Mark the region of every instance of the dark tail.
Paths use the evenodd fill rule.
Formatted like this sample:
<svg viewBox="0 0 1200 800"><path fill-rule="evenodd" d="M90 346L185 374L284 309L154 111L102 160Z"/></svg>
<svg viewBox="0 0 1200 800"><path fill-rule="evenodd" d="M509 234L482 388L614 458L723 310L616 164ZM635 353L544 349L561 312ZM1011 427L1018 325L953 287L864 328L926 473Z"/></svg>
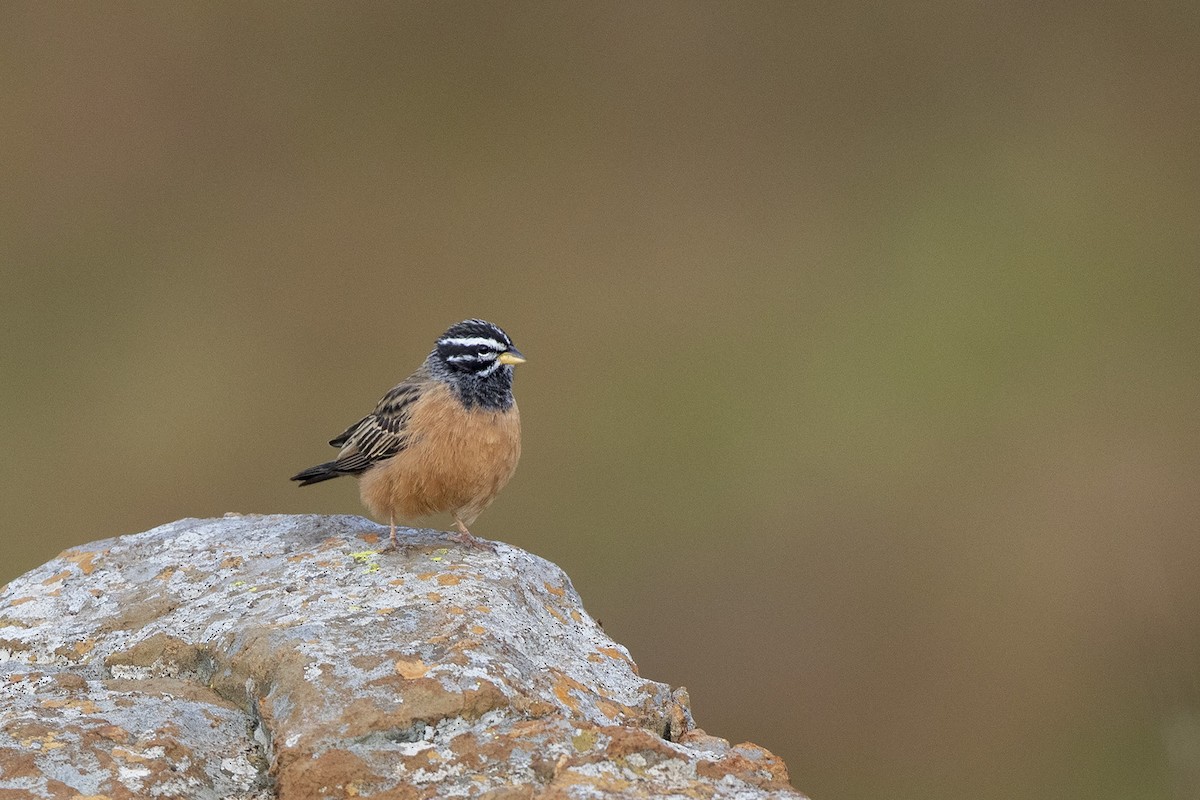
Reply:
<svg viewBox="0 0 1200 800"><path fill-rule="evenodd" d="M338 477L344 473L338 470L334 461L330 461L306 469L291 477L290 480L295 481L299 481L301 487L331 479Z"/></svg>

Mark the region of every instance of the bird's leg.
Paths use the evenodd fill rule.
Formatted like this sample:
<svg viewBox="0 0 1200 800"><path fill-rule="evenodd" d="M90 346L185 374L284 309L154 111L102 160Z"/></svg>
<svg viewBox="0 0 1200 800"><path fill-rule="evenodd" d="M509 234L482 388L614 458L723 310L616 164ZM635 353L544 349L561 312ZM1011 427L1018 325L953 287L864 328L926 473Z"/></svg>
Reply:
<svg viewBox="0 0 1200 800"><path fill-rule="evenodd" d="M394 512L389 515L390 529L390 543L386 546L380 549L379 552L386 552L399 549L398 539L397 538Z"/></svg>
<svg viewBox="0 0 1200 800"><path fill-rule="evenodd" d="M464 522L456 512L452 516L458 532L451 535L455 540L463 544L474 548L495 550L495 546L492 543L486 542L472 535Z"/></svg>
<svg viewBox="0 0 1200 800"><path fill-rule="evenodd" d="M454 535L455 539L464 544L473 545L478 541L470 532L463 520L456 513L452 515L455 527L457 528L458 533Z"/></svg>

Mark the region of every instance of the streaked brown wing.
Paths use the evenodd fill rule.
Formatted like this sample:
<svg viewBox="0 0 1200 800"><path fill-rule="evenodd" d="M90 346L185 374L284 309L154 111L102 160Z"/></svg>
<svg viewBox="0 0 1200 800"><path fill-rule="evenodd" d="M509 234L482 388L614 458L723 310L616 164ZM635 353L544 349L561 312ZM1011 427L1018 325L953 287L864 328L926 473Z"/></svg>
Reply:
<svg viewBox="0 0 1200 800"><path fill-rule="evenodd" d="M373 413L360 420L329 442L334 446L342 448L334 464L338 472L359 473L381 460L394 456L406 446L409 438L406 428L413 404L420 396L422 389L422 376L418 373L392 389L381 399Z"/></svg>

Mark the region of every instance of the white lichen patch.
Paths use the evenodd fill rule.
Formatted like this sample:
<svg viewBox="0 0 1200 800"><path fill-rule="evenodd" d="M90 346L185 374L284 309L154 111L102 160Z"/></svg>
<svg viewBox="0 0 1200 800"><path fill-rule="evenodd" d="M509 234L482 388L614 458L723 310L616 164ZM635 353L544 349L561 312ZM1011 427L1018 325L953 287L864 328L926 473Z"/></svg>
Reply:
<svg viewBox="0 0 1200 800"><path fill-rule="evenodd" d="M111 677L116 679L137 680L147 679L154 676L154 672L150 667L134 665L114 664L109 667L109 673Z"/></svg>
<svg viewBox="0 0 1200 800"><path fill-rule="evenodd" d="M423 767L408 773L406 777L406 781L419 786L434 783L446 783L451 778L455 778L464 774L465 768L459 764L445 761L442 766L434 770L430 770Z"/></svg>
<svg viewBox="0 0 1200 800"><path fill-rule="evenodd" d="M252 789L259 779L258 769L244 756L226 758L220 759L220 768L223 773L231 778L240 790L245 791Z"/></svg>

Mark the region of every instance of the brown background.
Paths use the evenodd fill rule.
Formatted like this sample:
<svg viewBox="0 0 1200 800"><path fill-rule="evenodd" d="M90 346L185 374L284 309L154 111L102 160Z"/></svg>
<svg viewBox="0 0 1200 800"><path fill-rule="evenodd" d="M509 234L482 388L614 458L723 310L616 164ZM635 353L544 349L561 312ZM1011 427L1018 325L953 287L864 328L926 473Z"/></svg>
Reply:
<svg viewBox="0 0 1200 800"><path fill-rule="evenodd" d="M0 225L3 580L77 543L223 511L361 513L349 481L298 491L286 477L332 452L323 444L419 363L446 325L475 314L503 324L530 359L516 377L527 448L515 481L475 528L561 563L610 633L629 646L647 676L690 688L700 725L732 740L753 739L786 757L796 785L820 800L1195 797L1200 790L1200 540L1197 301L1200 296L1200 7L1193 3L339 3L5 4L0 32Z"/></svg>

